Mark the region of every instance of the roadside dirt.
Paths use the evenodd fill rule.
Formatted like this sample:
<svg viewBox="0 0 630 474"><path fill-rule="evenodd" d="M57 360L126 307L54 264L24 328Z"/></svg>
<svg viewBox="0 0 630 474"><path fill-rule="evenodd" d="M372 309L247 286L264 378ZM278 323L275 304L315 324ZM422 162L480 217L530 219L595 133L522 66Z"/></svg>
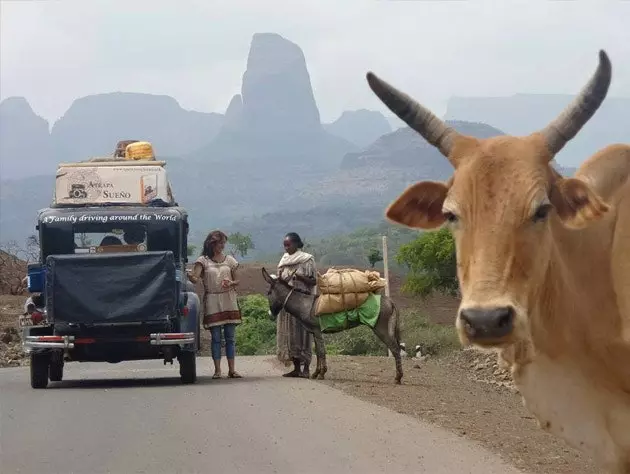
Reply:
<svg viewBox="0 0 630 474"><path fill-rule="evenodd" d="M356 397L439 425L482 444L516 466L530 472L544 474L594 474L598 472L590 461L555 438L541 430L523 406L520 397L513 388L509 375L497 368L495 356L466 350L457 352L445 358L436 359L430 358L421 362L408 358L404 360L405 377L403 386L394 386L394 360L382 357L353 357L335 356L329 357L329 371L325 383ZM20 340L16 330L18 318L27 295L18 296L0 295L0 367L26 365L27 361L22 357ZM425 302L400 294L401 279L394 276L391 281L391 294L402 308L413 308L423 312L435 323L452 324L458 301L440 295ZM242 268L240 294L265 293L267 289L258 265L249 265ZM207 353L209 343L207 331L203 331L203 354Z"/></svg>
<svg viewBox="0 0 630 474"><path fill-rule="evenodd" d="M460 435L478 442L524 471L543 474L599 474L592 462L554 437L541 430L534 419L524 408L519 394L505 386L501 386L505 381L495 379L492 375L495 357L466 350L442 359L431 359L418 363L410 359L403 360L404 377L402 386L394 385L394 360L383 357L363 357L335 356L329 358L327 380L321 382L341 390L350 395L441 426Z"/></svg>
<svg viewBox="0 0 630 474"><path fill-rule="evenodd" d="M18 318L22 311L27 296L0 295L0 367L13 367L22 365L26 365L27 362L22 351L20 335L18 329Z"/></svg>

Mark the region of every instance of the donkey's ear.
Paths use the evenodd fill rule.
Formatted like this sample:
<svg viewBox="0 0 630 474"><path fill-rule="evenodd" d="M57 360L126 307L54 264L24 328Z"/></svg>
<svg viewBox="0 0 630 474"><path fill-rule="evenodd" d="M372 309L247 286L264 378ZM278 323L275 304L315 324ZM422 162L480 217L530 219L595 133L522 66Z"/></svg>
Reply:
<svg viewBox="0 0 630 474"><path fill-rule="evenodd" d="M275 281L274 280L264 267L263 266L262 271L263 277L267 283L271 284L270 285L274 284Z"/></svg>

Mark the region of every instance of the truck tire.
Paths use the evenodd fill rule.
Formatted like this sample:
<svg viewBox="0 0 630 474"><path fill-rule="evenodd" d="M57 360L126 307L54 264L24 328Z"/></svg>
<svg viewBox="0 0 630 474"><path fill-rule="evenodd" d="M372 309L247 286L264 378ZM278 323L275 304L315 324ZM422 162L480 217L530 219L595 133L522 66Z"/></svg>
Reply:
<svg viewBox="0 0 630 474"><path fill-rule="evenodd" d="M50 381L57 382L62 381L63 377L64 366L63 362L51 361L49 368L49 375Z"/></svg>
<svg viewBox="0 0 630 474"><path fill-rule="evenodd" d="M195 352L191 351L182 351L179 356L180 372L180 379L183 384L191 384L195 383L197 378L196 373L196 356Z"/></svg>
<svg viewBox="0 0 630 474"><path fill-rule="evenodd" d="M31 387L34 389L42 389L47 387L49 379L49 370L50 356L46 354L31 353L30 358L30 375Z"/></svg>

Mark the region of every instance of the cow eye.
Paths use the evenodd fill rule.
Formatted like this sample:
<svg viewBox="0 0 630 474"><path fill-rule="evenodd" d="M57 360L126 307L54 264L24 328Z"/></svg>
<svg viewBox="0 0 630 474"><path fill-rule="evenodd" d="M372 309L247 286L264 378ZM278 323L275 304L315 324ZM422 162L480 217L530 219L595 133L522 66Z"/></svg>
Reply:
<svg viewBox="0 0 630 474"><path fill-rule="evenodd" d="M458 218L453 212L449 211L443 211L443 216L446 221L450 223L454 223L458 221Z"/></svg>
<svg viewBox="0 0 630 474"><path fill-rule="evenodd" d="M552 208L552 204L546 203L539 206L532 217L533 222L537 222L545 220L548 216Z"/></svg>

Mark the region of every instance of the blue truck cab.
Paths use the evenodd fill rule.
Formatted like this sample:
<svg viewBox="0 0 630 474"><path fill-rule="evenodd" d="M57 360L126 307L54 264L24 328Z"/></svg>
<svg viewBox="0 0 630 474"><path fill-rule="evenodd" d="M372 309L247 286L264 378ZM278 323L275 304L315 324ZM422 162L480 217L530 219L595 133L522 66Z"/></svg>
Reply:
<svg viewBox="0 0 630 474"><path fill-rule="evenodd" d="M164 170L164 163L153 160L133 161L122 158L110 158L59 166L53 204L48 208L39 211L36 227L40 243L40 262L28 266L28 291L41 295L45 309L43 323L23 328L23 347L30 357L30 379L32 388L46 388L50 381L62 381L64 364L70 362L103 362L116 363L129 360L160 359L167 363L178 359L181 381L188 384L196 382L196 357L199 347L199 299L186 276L188 223L188 213L174 201Z"/></svg>

